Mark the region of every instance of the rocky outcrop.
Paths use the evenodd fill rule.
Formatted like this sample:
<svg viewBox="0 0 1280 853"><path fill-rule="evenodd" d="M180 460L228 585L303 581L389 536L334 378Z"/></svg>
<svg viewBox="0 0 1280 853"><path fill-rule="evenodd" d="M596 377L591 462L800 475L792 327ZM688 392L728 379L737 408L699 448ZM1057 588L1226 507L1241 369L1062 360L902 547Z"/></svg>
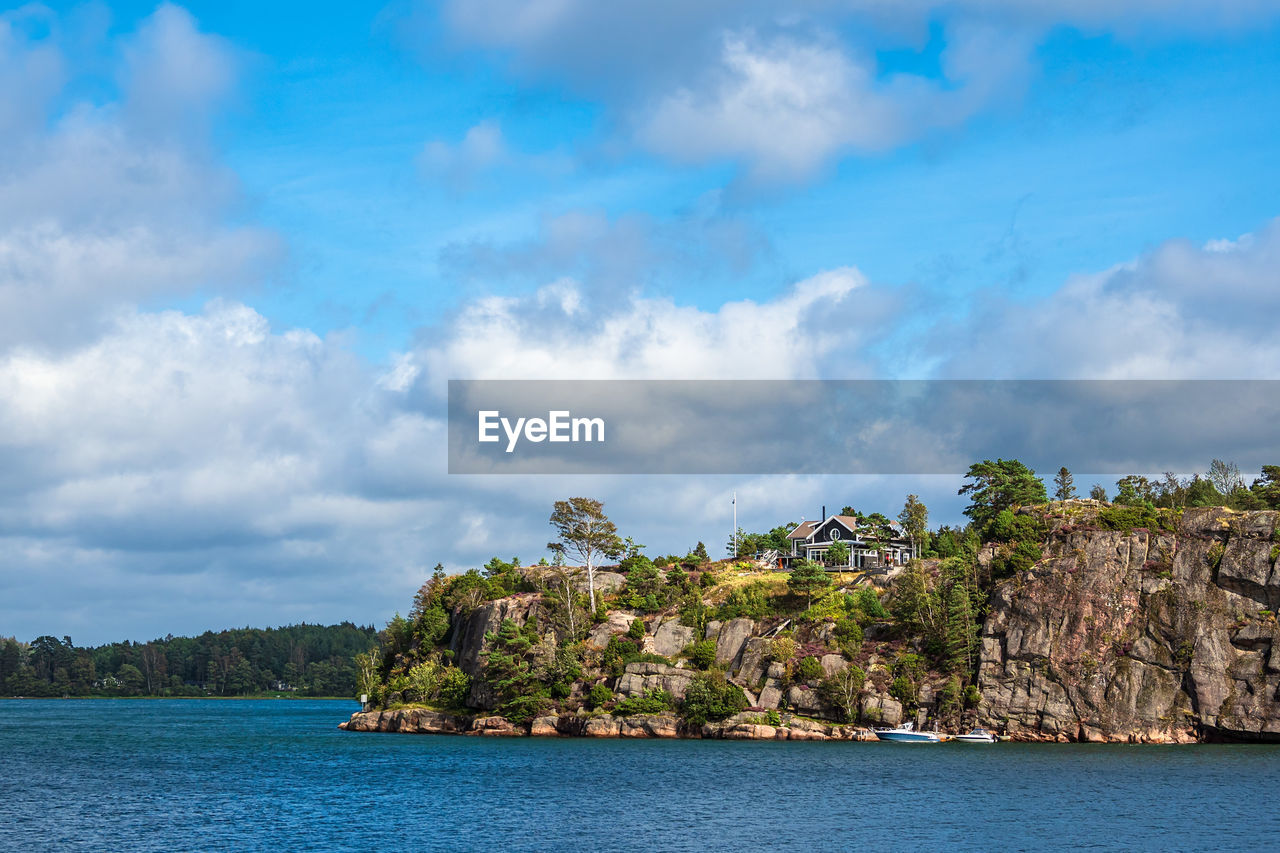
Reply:
<svg viewBox="0 0 1280 853"><path fill-rule="evenodd" d="M588 635L586 642L589 646L599 649L605 648L612 636L626 633L630 627L632 622L638 617L633 614L621 611L613 611L608 614L608 619L593 628Z"/></svg>
<svg viewBox="0 0 1280 853"><path fill-rule="evenodd" d="M614 689L616 693L626 696L639 696L650 690L659 689L665 690L678 700L682 700L689 684L698 672L657 663L637 662L626 665L623 675L619 677Z"/></svg>
<svg viewBox="0 0 1280 853"><path fill-rule="evenodd" d="M1280 513L1188 508L1174 530L1103 531L1087 518L1055 521L1043 561L998 588L983 631L979 680L982 697L980 712L986 722L1018 739L1144 742L1183 742L1206 738L1280 740L1280 630L1273 614L1280 600L1276 542Z"/></svg>
<svg viewBox="0 0 1280 853"><path fill-rule="evenodd" d="M531 619L536 619L540 603L538 594L520 594L483 603L466 615L459 613L454 615L454 624L449 647L456 665L473 678L483 666L483 652L487 650L485 635L498 631L504 619L511 619L518 625L523 625Z"/></svg>
<svg viewBox="0 0 1280 853"><path fill-rule="evenodd" d="M774 726L757 714L743 713L722 721L691 727L672 714L619 716L581 714L538 717L526 724L515 724L499 716L466 717L419 709L359 712L338 727L346 731L501 736L639 738L692 738L758 740L874 740L870 729L848 725L827 724L786 714L778 717Z"/></svg>
<svg viewBox="0 0 1280 853"><path fill-rule="evenodd" d="M756 624L753 620L744 618L735 618L720 624L716 639L716 662L736 668L747 640L756 633Z"/></svg>
<svg viewBox="0 0 1280 853"><path fill-rule="evenodd" d="M646 644L645 650L669 658L673 658L696 639L696 633L694 629L680 623L678 617L670 617L663 621L656 629Z"/></svg>

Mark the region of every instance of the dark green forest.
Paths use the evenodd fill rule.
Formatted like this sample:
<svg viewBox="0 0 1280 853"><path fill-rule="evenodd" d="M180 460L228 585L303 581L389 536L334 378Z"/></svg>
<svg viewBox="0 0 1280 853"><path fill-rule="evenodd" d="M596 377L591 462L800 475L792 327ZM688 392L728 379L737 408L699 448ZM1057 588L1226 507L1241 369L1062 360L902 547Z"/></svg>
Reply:
<svg viewBox="0 0 1280 853"><path fill-rule="evenodd" d="M367 652L376 644L377 630L347 622L328 626L304 624L264 629L247 628L205 632L197 637L167 637L146 643L120 642L94 647L75 646L70 637L41 636L27 644L10 637L0 641L0 695L34 697L89 696L241 696L280 692L303 696L355 696L356 688L355 655Z"/></svg>

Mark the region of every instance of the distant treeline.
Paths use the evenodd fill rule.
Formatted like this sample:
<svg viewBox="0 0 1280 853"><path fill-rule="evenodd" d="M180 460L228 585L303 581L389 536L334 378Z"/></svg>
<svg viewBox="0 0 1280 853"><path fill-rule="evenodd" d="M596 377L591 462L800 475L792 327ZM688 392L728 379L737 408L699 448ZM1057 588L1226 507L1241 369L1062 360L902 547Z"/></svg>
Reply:
<svg viewBox="0 0 1280 853"><path fill-rule="evenodd" d="M191 637L169 636L146 643L123 642L93 647L75 647L70 637L42 636L27 644L11 638L0 640L0 695L37 697L60 696L238 696L275 691L287 691L310 696L355 696L357 675L354 656L367 652L377 643L377 630L348 622L327 626L305 624L265 629L233 629Z"/></svg>

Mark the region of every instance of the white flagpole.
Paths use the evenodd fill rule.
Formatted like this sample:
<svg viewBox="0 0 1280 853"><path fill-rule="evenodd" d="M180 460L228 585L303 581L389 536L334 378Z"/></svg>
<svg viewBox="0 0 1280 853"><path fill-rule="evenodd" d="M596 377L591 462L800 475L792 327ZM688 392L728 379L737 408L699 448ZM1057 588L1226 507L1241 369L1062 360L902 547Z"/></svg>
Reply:
<svg viewBox="0 0 1280 853"><path fill-rule="evenodd" d="M733 556L735 560L739 557L738 550L739 546L738 539L738 527L736 501L736 489L733 493L733 525L734 529L733 533L734 551Z"/></svg>

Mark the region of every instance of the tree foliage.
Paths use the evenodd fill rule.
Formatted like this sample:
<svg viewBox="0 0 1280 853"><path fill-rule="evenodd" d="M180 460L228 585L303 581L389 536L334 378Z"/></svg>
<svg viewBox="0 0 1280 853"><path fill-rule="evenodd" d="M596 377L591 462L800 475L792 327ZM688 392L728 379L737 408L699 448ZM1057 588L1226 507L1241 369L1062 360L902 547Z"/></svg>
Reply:
<svg viewBox="0 0 1280 853"><path fill-rule="evenodd" d="M555 553L572 555L587 569L589 605L592 611L596 610L595 572L600 560L606 558L615 558L621 555L625 548L623 540L618 536L616 525L604 515L602 502L591 498L576 497L554 503L550 523L559 537L559 541L550 543L546 546Z"/></svg>
<svg viewBox="0 0 1280 853"><path fill-rule="evenodd" d="M1048 501L1043 481L1035 476L1035 472L1017 460L998 459L994 461L987 460L971 465L965 477L971 481L960 488L957 494L970 496L971 503L964 511L979 529L985 529L989 522L1001 511L1018 505L1042 503Z"/></svg>

